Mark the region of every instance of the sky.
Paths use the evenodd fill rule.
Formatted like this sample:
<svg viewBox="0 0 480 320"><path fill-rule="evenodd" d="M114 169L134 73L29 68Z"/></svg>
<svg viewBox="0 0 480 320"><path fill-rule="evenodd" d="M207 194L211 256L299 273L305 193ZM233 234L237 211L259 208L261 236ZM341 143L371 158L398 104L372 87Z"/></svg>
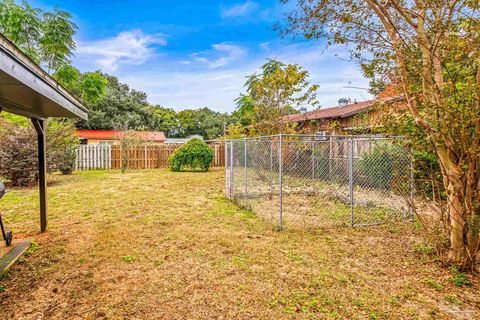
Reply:
<svg viewBox="0 0 480 320"><path fill-rule="evenodd" d="M336 106L339 98L351 98L359 101L371 98L367 91L344 87L349 86L368 88L368 81L362 77L360 70L350 59L346 48L339 46L324 48L321 40L307 41L300 38L282 38L274 27L277 22L285 22L285 15L292 9L293 1L286 5L277 0L241 0L225 1L203 0L194 1L112 0L108 1L30 0L31 5L50 11L56 6L71 13L79 29L76 38L77 47L73 59L73 65L83 72L98 70L114 75L133 88L147 93L149 102L178 110L204 107L223 112L232 112L235 108L235 98L244 92L244 84L247 76L255 72L270 57L286 63L298 63L310 72L310 82L319 84L318 99L323 108Z"/></svg>

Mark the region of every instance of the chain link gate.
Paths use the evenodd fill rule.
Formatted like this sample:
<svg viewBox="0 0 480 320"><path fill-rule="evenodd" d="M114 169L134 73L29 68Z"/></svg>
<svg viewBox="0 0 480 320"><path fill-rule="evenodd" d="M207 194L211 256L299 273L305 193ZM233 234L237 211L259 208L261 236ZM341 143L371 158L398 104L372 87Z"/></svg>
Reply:
<svg viewBox="0 0 480 320"><path fill-rule="evenodd" d="M226 195L241 206L250 209L258 215L274 223L281 229L287 226L309 228L339 226L364 226L378 224L394 220L404 220L412 218L411 202L413 194L411 180L412 164L409 154L398 144L398 139L369 136L335 136L289 135L280 135L230 140L226 142Z"/></svg>

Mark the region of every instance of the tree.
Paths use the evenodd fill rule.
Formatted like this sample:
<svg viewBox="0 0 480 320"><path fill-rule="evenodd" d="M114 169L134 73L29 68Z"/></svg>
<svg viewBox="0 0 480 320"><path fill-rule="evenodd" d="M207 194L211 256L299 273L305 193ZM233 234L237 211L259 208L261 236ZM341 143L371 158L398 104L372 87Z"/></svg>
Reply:
<svg viewBox="0 0 480 320"><path fill-rule="evenodd" d="M284 31L288 33L300 32L308 38L327 38L327 44L352 44L352 57L358 61L365 75L371 78L380 78L389 83L399 84L408 109L408 116L415 127L409 141L414 143L423 139L432 145L440 164L443 185L447 198L446 207L449 218L449 262L465 266L473 265L479 256L480 204L480 37L479 2L472 0L418 0L414 1L398 0L339 0L323 1L299 0L297 9L289 15L289 22Z"/></svg>
<svg viewBox="0 0 480 320"><path fill-rule="evenodd" d="M119 141L121 157L121 172L125 173L129 166L129 162L130 156L129 157L131 147L135 145L140 145L138 144L146 143L145 139L141 136L135 131L130 129L128 120L120 123L116 124L115 130L119 131L118 136L116 137Z"/></svg>
<svg viewBox="0 0 480 320"><path fill-rule="evenodd" d="M198 134L209 139L214 139L223 135L223 131L224 123L229 121L229 118L227 114L223 114L212 110L206 107L198 109L186 109L179 112L178 115L180 130L177 135L180 136L187 136L195 134Z"/></svg>
<svg viewBox="0 0 480 320"><path fill-rule="evenodd" d="M62 85L73 94L84 102L84 103L89 105L96 104L106 95L106 88L108 81L99 71L93 72L81 73L75 68L69 65L65 65L58 69L52 76Z"/></svg>
<svg viewBox="0 0 480 320"><path fill-rule="evenodd" d="M147 96L145 93L132 89L127 85L122 83L115 77L107 75L102 75L107 81L104 95L98 101L87 103L89 110L89 118L86 122L82 120L76 123L78 127L92 129L113 129L118 125L127 121L131 130L148 130L153 129L152 123L153 119L150 107L147 101ZM87 91L83 91L82 95L85 97L94 96L98 96L100 85L102 81L97 72L93 76L85 77L80 82L79 87L84 89L91 88Z"/></svg>
<svg viewBox="0 0 480 320"><path fill-rule="evenodd" d="M245 84L247 95L241 95L237 100L239 108L238 111L248 117L253 114L253 118L251 121L258 133L263 134L269 134L284 133L289 131L291 124L284 120L284 116L289 114L298 112L295 108L304 104L317 105L316 92L318 89L318 85L311 85L308 81L309 73L300 66L295 64L286 65L276 60L270 60L261 67L262 72L259 74L254 74L250 76ZM253 112L249 111L253 106Z"/></svg>
<svg viewBox="0 0 480 320"><path fill-rule="evenodd" d="M255 114L255 106L253 101L251 97L242 93L236 100L237 107L235 111L233 112L232 116L236 118L241 125L246 126L252 124Z"/></svg>
<svg viewBox="0 0 480 320"><path fill-rule="evenodd" d="M105 96L106 92L106 87L109 81L98 71L95 72L88 72L81 75L78 85L80 93L79 95L86 103L93 104L97 103Z"/></svg>
<svg viewBox="0 0 480 320"><path fill-rule="evenodd" d="M175 136L180 132L179 123L179 118L177 113L172 109L159 106L156 106L151 108L153 115L153 120L155 129L161 131L165 132L168 137Z"/></svg>
<svg viewBox="0 0 480 320"><path fill-rule="evenodd" d="M27 3L17 4L12 0L0 0L0 32L17 45L20 49L37 63L44 65L48 71L56 71L62 66L70 63L70 58L75 47L74 37L76 33L77 27L71 20L71 14L55 8L53 12L46 12L37 8L33 8Z"/></svg>
<svg viewBox="0 0 480 320"><path fill-rule="evenodd" d="M67 65L71 62L69 58L72 56L72 51L76 48L74 39L73 38L76 33L77 27L71 20L71 13L54 8L54 12L47 12L43 14L42 34L39 40L40 48L40 55L41 61L45 62L48 71L57 70L62 66Z"/></svg>

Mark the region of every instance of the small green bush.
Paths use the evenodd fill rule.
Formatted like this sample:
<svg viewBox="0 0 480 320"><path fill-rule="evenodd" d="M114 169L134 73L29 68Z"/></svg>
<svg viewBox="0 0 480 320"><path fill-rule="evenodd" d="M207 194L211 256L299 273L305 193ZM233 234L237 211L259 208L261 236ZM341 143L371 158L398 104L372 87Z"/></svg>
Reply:
<svg viewBox="0 0 480 320"><path fill-rule="evenodd" d="M192 139L177 150L170 156L169 161L169 166L172 171L179 171L183 170L187 168L191 170L195 170L208 171L214 156L214 152L206 143L199 139Z"/></svg>
<svg viewBox="0 0 480 320"><path fill-rule="evenodd" d="M465 286L469 287L473 285L471 281L465 273L460 272L458 267L456 266L452 266L451 270L453 274L453 276L448 280L456 286L461 287Z"/></svg>
<svg viewBox="0 0 480 320"><path fill-rule="evenodd" d="M394 182L398 183L405 180L405 175L408 171L410 163L407 155L400 145L394 144L389 142L385 143L377 143L371 152L366 152L358 164L359 166L359 173L363 180L362 182L364 186L377 189L387 189L391 188Z"/></svg>

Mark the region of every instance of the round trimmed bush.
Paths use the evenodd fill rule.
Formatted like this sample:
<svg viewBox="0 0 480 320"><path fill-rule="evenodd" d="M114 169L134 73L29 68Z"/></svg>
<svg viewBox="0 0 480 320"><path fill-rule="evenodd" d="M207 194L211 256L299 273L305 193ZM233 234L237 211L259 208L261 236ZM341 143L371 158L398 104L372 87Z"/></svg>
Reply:
<svg viewBox="0 0 480 320"><path fill-rule="evenodd" d="M214 156L214 152L206 143L199 139L194 138L189 141L184 145L175 151L169 158L169 166L172 171L181 171L186 169L193 170L208 171Z"/></svg>

